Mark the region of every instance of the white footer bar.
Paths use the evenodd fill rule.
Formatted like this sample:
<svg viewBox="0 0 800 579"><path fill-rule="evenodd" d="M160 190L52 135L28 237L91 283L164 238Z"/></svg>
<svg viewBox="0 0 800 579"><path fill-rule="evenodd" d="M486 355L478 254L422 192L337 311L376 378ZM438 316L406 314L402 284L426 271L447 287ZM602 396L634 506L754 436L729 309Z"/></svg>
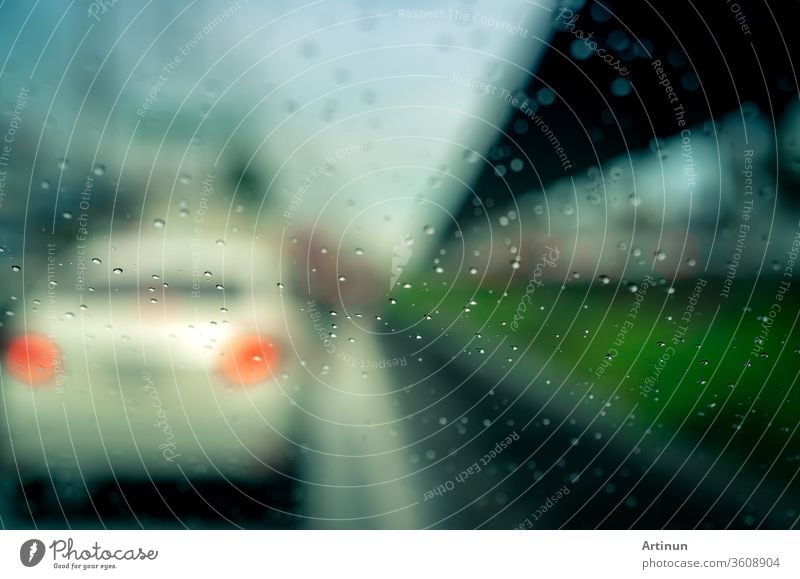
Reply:
<svg viewBox="0 0 800 579"><path fill-rule="evenodd" d="M120 578L181 577L234 577L248 576L276 577L375 578L476 577L631 577L800 577L800 533L791 531L390 531L376 532L354 531L4 531L0 532L0 577L99 577Z"/></svg>

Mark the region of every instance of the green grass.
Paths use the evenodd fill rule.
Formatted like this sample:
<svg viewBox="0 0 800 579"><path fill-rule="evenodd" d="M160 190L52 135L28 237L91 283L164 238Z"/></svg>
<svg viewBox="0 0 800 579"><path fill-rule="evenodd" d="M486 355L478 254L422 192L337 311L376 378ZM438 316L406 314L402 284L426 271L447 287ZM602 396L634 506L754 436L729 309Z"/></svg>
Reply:
<svg viewBox="0 0 800 579"><path fill-rule="evenodd" d="M634 320L627 316L636 298L627 288L601 284L547 285L537 288L517 330L510 326L525 289L523 284L511 286L503 298L503 288L454 287L445 299L446 288L438 289L421 282L397 293L397 304L388 308L387 318L391 324L404 325L430 314L437 330L458 319L448 333L459 337L462 344L479 331L489 353L498 339L505 338L507 346L518 346L518 350L504 350L488 363L506 364L510 356L514 362L530 343L529 353L519 362L522 367L529 366L532 377L548 359L549 375L569 382L583 392L591 385L595 395L637 407L638 417L673 430L682 424L686 432L704 433L713 422L710 437L725 441L735 432L752 440L767 429L767 441L785 440L800 420L797 404L799 384L791 387L800 366L800 341L794 325L799 310L791 293L787 294L759 350L754 351L755 339L764 332L760 316L767 316L776 300L779 278L760 279L757 290L748 304L751 280L738 279L730 298L720 298L720 280L710 280L699 296L689 324L681 321L695 286L693 279L675 285L671 295L664 284L649 287ZM626 319L633 323L621 343L614 344ZM661 356L670 355L658 376L655 368ZM685 335L674 344L679 326L686 326ZM657 376L651 392L642 387ZM610 361L605 358L613 347L617 351Z"/></svg>

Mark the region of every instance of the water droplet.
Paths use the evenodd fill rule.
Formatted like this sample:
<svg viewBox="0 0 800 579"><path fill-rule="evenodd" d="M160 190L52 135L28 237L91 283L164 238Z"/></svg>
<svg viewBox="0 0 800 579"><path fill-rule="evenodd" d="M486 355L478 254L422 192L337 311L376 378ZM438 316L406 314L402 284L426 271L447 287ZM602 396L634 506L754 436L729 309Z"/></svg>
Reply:
<svg viewBox="0 0 800 579"><path fill-rule="evenodd" d="M426 225L424 228L424 233L428 235L434 235L435 233L435 229L434 227L430 225Z"/></svg>
<svg viewBox="0 0 800 579"><path fill-rule="evenodd" d="M317 52L317 47L316 43L310 41L306 41L300 45L299 50L300 54L304 57L309 58L313 57Z"/></svg>
<svg viewBox="0 0 800 579"><path fill-rule="evenodd" d="M480 159L479 153L470 149L466 149L463 154L463 158L466 163L472 164L477 163Z"/></svg>
<svg viewBox="0 0 800 579"><path fill-rule="evenodd" d="M102 262L100 258L95 257L91 260L93 264L101 264Z"/></svg>
<svg viewBox="0 0 800 579"><path fill-rule="evenodd" d="M116 268L115 268L111 271L115 274L120 275L123 273L123 269L118 267Z"/></svg>
<svg viewBox="0 0 800 579"><path fill-rule="evenodd" d="M102 164L98 164L94 166L92 171L95 176L102 176L104 175L106 171L106 167Z"/></svg>

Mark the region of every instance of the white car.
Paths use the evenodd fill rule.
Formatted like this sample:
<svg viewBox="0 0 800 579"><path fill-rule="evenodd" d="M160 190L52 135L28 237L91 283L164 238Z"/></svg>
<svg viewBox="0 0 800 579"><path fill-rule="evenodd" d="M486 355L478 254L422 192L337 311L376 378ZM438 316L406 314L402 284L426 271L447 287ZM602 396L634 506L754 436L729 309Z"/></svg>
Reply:
<svg viewBox="0 0 800 579"><path fill-rule="evenodd" d="M59 253L52 248L47 274L38 287L25 293L24 311L17 314L3 363L2 400L11 442L5 468L19 473L22 481L34 479L69 484L118 479L177 479L186 476L243 480L262 474L279 476L283 469L291 419L292 347L285 337L288 320L275 279L277 256L265 242L242 235L246 242L226 240L196 213L128 232L114 233L108 241L80 242Z"/></svg>

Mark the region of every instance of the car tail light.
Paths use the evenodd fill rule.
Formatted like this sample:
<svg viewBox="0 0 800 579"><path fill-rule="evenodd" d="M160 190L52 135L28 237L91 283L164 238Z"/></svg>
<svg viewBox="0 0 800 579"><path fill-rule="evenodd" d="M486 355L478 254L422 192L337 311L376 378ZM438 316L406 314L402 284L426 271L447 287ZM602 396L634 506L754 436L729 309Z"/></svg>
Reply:
<svg viewBox="0 0 800 579"><path fill-rule="evenodd" d="M227 381L231 384L239 386L251 386L269 380L277 369L280 353L278 347L270 339L256 335L245 335L231 339L223 349L220 370Z"/></svg>
<svg viewBox="0 0 800 579"><path fill-rule="evenodd" d="M61 352L53 341L43 334L33 333L14 338L8 348L7 357L7 369L10 375L22 382L31 386L38 386L50 382L53 378L57 367L61 362Z"/></svg>

